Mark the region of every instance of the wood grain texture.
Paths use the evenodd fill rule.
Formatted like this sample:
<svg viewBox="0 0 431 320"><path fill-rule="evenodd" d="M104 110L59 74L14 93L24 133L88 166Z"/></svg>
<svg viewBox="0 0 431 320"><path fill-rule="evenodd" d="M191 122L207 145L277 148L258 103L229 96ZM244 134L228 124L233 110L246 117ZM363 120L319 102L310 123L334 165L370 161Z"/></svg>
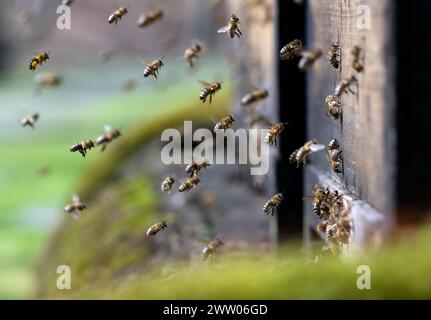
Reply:
<svg viewBox="0 0 431 320"><path fill-rule="evenodd" d="M306 172L305 194L310 194L313 186L320 180L317 176L329 174L357 197L387 216L386 223L391 224L394 206L396 152L395 147L395 83L394 2L389 0L374 1L370 0L309 0L308 5L307 46L311 48L321 48L325 55L308 74L307 84L308 96L307 110L308 114L307 127L307 137L316 139L322 143L327 144L331 138L337 138L342 146L344 158L344 172L338 176L331 172L325 152L312 156L312 162ZM341 79L350 76L353 72L358 77L358 83L352 87L355 94L346 94L342 96L343 116L341 123L326 117L325 96L334 93L335 86ZM328 65L326 55L330 43L338 41L341 46L341 68L337 70ZM364 72L357 75L351 67L351 50L356 44L364 50ZM371 29L357 29L357 22L361 17L358 13L358 7L364 5L369 7L371 15ZM314 221L309 204L306 208L305 223L309 227ZM305 230L308 238L310 238L310 232Z"/></svg>

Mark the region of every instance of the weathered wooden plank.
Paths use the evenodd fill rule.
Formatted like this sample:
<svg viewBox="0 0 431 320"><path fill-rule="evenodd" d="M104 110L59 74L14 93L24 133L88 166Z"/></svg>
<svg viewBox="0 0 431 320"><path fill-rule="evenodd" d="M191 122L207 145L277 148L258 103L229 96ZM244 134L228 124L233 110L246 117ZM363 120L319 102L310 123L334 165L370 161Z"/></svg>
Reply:
<svg viewBox="0 0 431 320"><path fill-rule="evenodd" d="M329 66L325 59L320 60L308 74L307 85L308 95L307 109L308 113L307 132L308 137L317 139L321 143L328 143L331 138L337 138L342 146L344 158L344 172L338 176L331 172L325 153L312 156L312 162L306 172L306 181L304 193L310 194L314 184L319 181L319 175L330 175L353 194L386 216L385 223L390 225L394 207L396 150L395 145L395 91L394 2L389 0L376 1L342 0L309 0L308 16L307 47L320 48L326 53L331 42L339 42L341 49L341 68L337 70ZM335 85L342 79L354 73L359 82L352 87L355 94L346 94L342 96L343 114L342 122L336 122L326 116L325 97L334 93ZM357 45L364 50L364 72L358 74L352 69L350 50ZM359 23L363 23L363 10L371 14L370 28L361 29ZM313 221L310 206L306 206L306 227L308 230ZM306 230L309 239L311 234ZM362 232L356 227L357 232Z"/></svg>

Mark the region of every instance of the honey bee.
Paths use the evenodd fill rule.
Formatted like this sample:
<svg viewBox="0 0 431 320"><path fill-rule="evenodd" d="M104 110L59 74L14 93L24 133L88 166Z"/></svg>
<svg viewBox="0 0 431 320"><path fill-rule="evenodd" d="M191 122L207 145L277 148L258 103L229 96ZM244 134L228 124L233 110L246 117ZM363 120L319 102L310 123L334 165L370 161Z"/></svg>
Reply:
<svg viewBox="0 0 431 320"><path fill-rule="evenodd" d="M273 216L274 214L275 209L279 207L281 203L284 199L282 193L278 193L274 195L265 203L264 207L263 205L263 210L266 215L270 215Z"/></svg>
<svg viewBox="0 0 431 320"><path fill-rule="evenodd" d="M351 52L353 60L352 63L353 68L359 73L363 71L364 69L363 65L359 62L362 49L360 47L356 46L355 45Z"/></svg>
<svg viewBox="0 0 431 320"><path fill-rule="evenodd" d="M60 85L62 82L62 77L57 74L49 72L48 73L44 73L38 74L35 76L35 82L41 87L54 87Z"/></svg>
<svg viewBox="0 0 431 320"><path fill-rule="evenodd" d="M136 87L137 85L135 80L131 79L125 81L122 86L122 91L127 92L133 91Z"/></svg>
<svg viewBox="0 0 431 320"><path fill-rule="evenodd" d="M325 101L327 106L327 110L326 114L334 120L339 120L342 115L342 108L340 99L338 97L331 95L329 95L326 99Z"/></svg>
<svg viewBox="0 0 431 320"><path fill-rule="evenodd" d="M37 113L31 113L25 117L21 120L21 125L24 127L28 125L29 126L33 129L34 129L34 125L35 123L39 118L39 114Z"/></svg>
<svg viewBox="0 0 431 320"><path fill-rule="evenodd" d="M352 76L342 79L340 82L336 87L335 92L335 96L339 97L344 93L349 92L353 94L354 94L354 91L350 89L351 85L358 80L356 78L354 75L350 75Z"/></svg>
<svg viewBox="0 0 431 320"><path fill-rule="evenodd" d="M72 199L72 203L69 204L64 207L64 211L67 213L70 213L73 218L77 220L79 219L80 215L81 212L87 208L86 204L81 202L79 197L77 194L73 194Z"/></svg>
<svg viewBox="0 0 431 320"><path fill-rule="evenodd" d="M108 20L109 24L113 24L111 23L117 24L119 20L121 20L122 17L128 13L127 7L120 7L108 17Z"/></svg>
<svg viewBox="0 0 431 320"><path fill-rule="evenodd" d="M161 59L157 59L153 61L146 65L146 68L145 68L143 73L144 77L153 76L157 79L157 77L159 70L164 64Z"/></svg>
<svg viewBox="0 0 431 320"><path fill-rule="evenodd" d="M197 175L200 171L201 170L210 166L210 165L207 161L199 160L197 161L195 161L191 164L187 166L185 170L188 177L190 178Z"/></svg>
<svg viewBox="0 0 431 320"><path fill-rule="evenodd" d="M109 61L113 58L114 54L113 50L111 49L102 49L98 54L102 61L102 63L105 63Z"/></svg>
<svg viewBox="0 0 431 320"><path fill-rule="evenodd" d="M302 52L303 46L301 41L297 39L295 39L283 47L280 51L280 56L281 60L291 60L299 56L300 56L301 52Z"/></svg>
<svg viewBox="0 0 431 320"><path fill-rule="evenodd" d="M267 98L269 94L267 90L263 89L260 89L253 87L253 90L248 93L241 98L241 105L243 106L247 106L252 104L256 102Z"/></svg>
<svg viewBox="0 0 431 320"><path fill-rule="evenodd" d="M240 22L238 15L232 14L230 19L227 25L217 30L218 33L224 33L229 32L229 35L232 40L236 35L239 39L242 35L242 33L239 28Z"/></svg>
<svg viewBox="0 0 431 320"><path fill-rule="evenodd" d="M76 152L77 151L85 158L88 149L89 151L90 149L95 147L94 142L91 140L85 140L81 142L73 145L70 147L70 151L72 152Z"/></svg>
<svg viewBox="0 0 431 320"><path fill-rule="evenodd" d="M206 245L202 251L201 258L204 261L208 258L212 259L214 257L216 250L220 247L224 245L224 243L221 239L217 238L216 239L210 242Z"/></svg>
<svg viewBox="0 0 431 320"><path fill-rule="evenodd" d="M280 122L273 125L270 128L264 139L264 142L270 145L277 145L277 139L281 134L284 130L285 126L286 125Z"/></svg>
<svg viewBox="0 0 431 320"><path fill-rule="evenodd" d="M328 54L328 60L329 64L333 66L334 68L338 69L340 64L339 58L340 54L340 48L338 43L332 43L329 49Z"/></svg>
<svg viewBox="0 0 431 320"><path fill-rule="evenodd" d="M202 45L198 42L192 42L190 46L185 50L184 54L184 58L191 68L193 68L194 64L193 63L193 59L199 59L199 55L202 51L203 49Z"/></svg>
<svg viewBox="0 0 431 320"><path fill-rule="evenodd" d="M322 53L323 52L319 49L315 49L317 50L304 52L302 53L302 57L299 62L298 67L301 71L304 71L309 68L321 57Z"/></svg>
<svg viewBox="0 0 431 320"><path fill-rule="evenodd" d="M137 22L138 26L141 28L147 27L148 26L159 20L163 17L163 11L159 8L155 8L148 11L148 12L140 16Z"/></svg>
<svg viewBox="0 0 431 320"><path fill-rule="evenodd" d="M48 60L49 60L49 56L47 52L44 51L32 57L30 61L29 68L29 69L33 71L38 67L36 66L40 65Z"/></svg>
<svg viewBox="0 0 431 320"><path fill-rule="evenodd" d="M311 154L325 149L325 145L318 144L316 140L311 140L307 142L303 145L303 146L296 150L290 155L289 160L292 163L296 163L296 167L298 168L301 164L305 166L307 161L307 157Z"/></svg>
<svg viewBox="0 0 431 320"><path fill-rule="evenodd" d="M199 82L205 86L204 89L200 92L200 96L199 97L203 104L204 103L205 103L209 95L209 103L213 102L212 101L212 97L220 90L221 90L221 83L217 82L210 83L203 81L200 80Z"/></svg>
<svg viewBox="0 0 431 320"><path fill-rule="evenodd" d="M341 173L343 168L342 161L343 160L342 151L338 142L337 139L332 139L328 144L326 148L328 159L332 168L335 173Z"/></svg>
<svg viewBox="0 0 431 320"><path fill-rule="evenodd" d="M149 227L146 233L147 236L153 236L157 234L158 232L164 230L166 227L167 229L167 221L163 220L162 220L159 222L154 224Z"/></svg>
<svg viewBox="0 0 431 320"><path fill-rule="evenodd" d="M95 143L95 145L100 145L102 146L101 151L104 151L109 143L113 140L121 136L121 133L119 129L112 128L111 126L105 125L104 128L104 134L103 134L96 138Z"/></svg>
<svg viewBox="0 0 431 320"><path fill-rule="evenodd" d="M215 125L214 130L215 132L219 130L223 130L224 131L232 126L235 119L232 115L230 115L223 118Z"/></svg>
<svg viewBox="0 0 431 320"><path fill-rule="evenodd" d="M168 176L162 181L161 186L161 191L164 192L168 192L170 195L173 186L175 182L175 180L172 176Z"/></svg>
<svg viewBox="0 0 431 320"><path fill-rule="evenodd" d="M179 192L186 192L196 187L200 182L200 180L197 175L194 175L190 177L179 186Z"/></svg>

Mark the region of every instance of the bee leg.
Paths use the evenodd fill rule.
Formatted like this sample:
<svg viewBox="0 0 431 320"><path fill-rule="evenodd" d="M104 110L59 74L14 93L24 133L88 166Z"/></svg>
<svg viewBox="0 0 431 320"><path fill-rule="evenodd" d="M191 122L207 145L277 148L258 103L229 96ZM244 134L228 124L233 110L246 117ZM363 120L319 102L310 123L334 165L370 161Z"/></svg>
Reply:
<svg viewBox="0 0 431 320"><path fill-rule="evenodd" d="M102 145L101 152L105 151L105 150L107 146L106 142L105 144Z"/></svg>
<svg viewBox="0 0 431 320"><path fill-rule="evenodd" d="M213 94L210 94L209 98L209 102L211 105L212 99Z"/></svg>
<svg viewBox="0 0 431 320"><path fill-rule="evenodd" d="M85 151L83 150L79 150L79 152L85 159Z"/></svg>

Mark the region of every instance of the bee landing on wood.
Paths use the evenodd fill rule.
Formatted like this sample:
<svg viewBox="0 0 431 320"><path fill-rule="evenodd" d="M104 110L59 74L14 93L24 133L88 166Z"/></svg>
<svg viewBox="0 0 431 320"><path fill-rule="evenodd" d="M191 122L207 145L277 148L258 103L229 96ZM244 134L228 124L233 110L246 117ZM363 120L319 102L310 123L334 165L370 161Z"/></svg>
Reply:
<svg viewBox="0 0 431 320"><path fill-rule="evenodd" d="M31 113L25 117L21 120L21 125L24 127L28 125L29 126L33 129L34 129L34 125L35 123L39 118L39 114L37 113Z"/></svg>
<svg viewBox="0 0 431 320"><path fill-rule="evenodd" d="M335 173L341 173L343 167L342 162L343 160L342 151L338 142L337 139L332 139L329 143L326 148L328 159L330 163L331 167Z"/></svg>
<svg viewBox="0 0 431 320"><path fill-rule="evenodd" d="M284 130L285 126L285 124L281 123L277 123L270 127L269 131L266 135L264 139L264 142L270 145L277 145L277 139L281 134Z"/></svg>
<svg viewBox="0 0 431 320"><path fill-rule="evenodd" d="M163 229L167 228L167 222L164 220L161 221L150 226L146 233L147 236L153 236L155 235L162 230L165 230Z"/></svg>
<svg viewBox="0 0 431 320"><path fill-rule="evenodd" d="M202 251L201 258L204 261L208 258L212 259L214 257L216 250L220 247L224 245L224 242L218 238L210 242L206 245Z"/></svg>
<svg viewBox="0 0 431 320"><path fill-rule="evenodd" d="M180 191L178 192L186 192L196 187L200 182L200 180L197 175L193 175L193 176L189 178L180 185L178 190Z"/></svg>
<svg viewBox="0 0 431 320"><path fill-rule="evenodd" d="M198 42L194 42L185 50L184 54L184 58L191 68L193 68L194 64L193 63L193 59L199 59L199 55L202 51L203 49L202 45Z"/></svg>
<svg viewBox="0 0 431 320"><path fill-rule="evenodd" d="M117 24L119 20L121 20L122 17L128 13L127 7L119 7L116 11L109 16L108 19L109 24L113 24L111 23Z"/></svg>
<svg viewBox="0 0 431 320"><path fill-rule="evenodd" d="M159 70L164 64L161 59L157 59L153 61L146 65L146 68L145 68L143 73L144 77L154 76L157 80L158 79L157 76L159 72Z"/></svg>
<svg viewBox="0 0 431 320"><path fill-rule="evenodd" d="M301 164L305 166L307 163L307 157L311 154L325 149L325 145L318 144L316 140L311 140L307 142L303 145L303 146L296 150L290 155L289 160L291 164L296 163L296 167L298 168Z"/></svg>
<svg viewBox="0 0 431 320"><path fill-rule="evenodd" d="M225 131L225 130L230 128L233 124L234 121L235 123L235 118L231 115L230 115L223 118L216 124L214 128L214 132L221 130Z"/></svg>
<svg viewBox="0 0 431 320"><path fill-rule="evenodd" d="M157 21L160 20L163 16L163 12L164 11L159 8L155 8L150 10L146 13L141 15L138 20L137 23L138 27L143 28L144 28L153 24Z"/></svg>
<svg viewBox="0 0 431 320"><path fill-rule="evenodd" d="M48 60L49 60L49 56L47 52L44 51L44 52L38 54L32 57L29 64L29 69L33 71L37 68L38 65L40 65Z"/></svg>
<svg viewBox="0 0 431 320"><path fill-rule="evenodd" d="M328 219L330 212L330 207L327 202L327 200L331 192L330 192L329 188L325 188L319 185L315 185L314 190L312 208L314 213L320 220L325 221Z"/></svg>
<svg viewBox="0 0 431 320"><path fill-rule="evenodd" d="M342 108L340 99L338 97L331 95L329 95L326 99L325 101L327 106L327 110L326 114L334 120L337 120L341 118L342 114Z"/></svg>
<svg viewBox="0 0 431 320"><path fill-rule="evenodd" d="M266 215L270 215L273 216L274 214L275 209L278 208L284 199L282 193L278 193L274 195L265 203L264 207L263 205L263 210Z"/></svg>
<svg viewBox="0 0 431 320"><path fill-rule="evenodd" d="M347 92L354 94L354 91L349 87L351 87L353 83L357 82L356 76L352 75L351 76L343 79L340 82L336 87L335 92L335 96L337 97L341 97L341 95Z"/></svg>
<svg viewBox="0 0 431 320"><path fill-rule="evenodd" d="M80 215L81 212L87 208L85 204L81 202L79 196L76 194L75 193L72 197L72 203L69 204L65 206L64 210L66 213L70 213L73 218L77 220L79 219Z"/></svg>
<svg viewBox="0 0 431 320"><path fill-rule="evenodd" d="M263 89L259 89L254 87L253 90L248 93L241 98L241 105L244 106L248 106L258 101L263 100L267 98L269 94L267 90Z"/></svg>
<svg viewBox="0 0 431 320"><path fill-rule="evenodd" d="M213 102L212 101L212 98L217 92L221 90L221 83L217 82L210 83L203 81L198 81L206 87L200 92L200 96L199 97L203 104L204 103L205 103L207 98L209 97L209 103Z"/></svg>
<svg viewBox="0 0 431 320"><path fill-rule="evenodd" d="M313 66L314 63L321 57L322 53L323 52L319 49L315 49L317 50L304 52L303 51L301 59L299 62L298 66L299 70L304 71Z"/></svg>
<svg viewBox="0 0 431 320"><path fill-rule="evenodd" d="M236 35L239 39L242 35L242 33L239 28L240 22L240 21L237 15L233 14L232 15L227 25L217 30L218 33L224 33L229 32L229 36L233 39Z"/></svg>
<svg viewBox="0 0 431 320"><path fill-rule="evenodd" d="M161 191L164 192L168 192L170 195L173 186L175 182L175 180L172 176L168 176L162 181L161 186Z"/></svg>
<svg viewBox="0 0 431 320"><path fill-rule="evenodd" d="M104 151L109 143L115 139L121 136L121 133L119 129L112 128L111 126L105 125L104 128L104 134L96 138L95 143L95 145L100 145L102 146L101 151Z"/></svg>
<svg viewBox="0 0 431 320"><path fill-rule="evenodd" d="M85 158L88 149L89 150L90 150L95 147L94 142L91 140L85 140L81 142L73 145L70 147L70 151L72 152L76 152L77 151Z"/></svg>
<svg viewBox="0 0 431 320"><path fill-rule="evenodd" d="M295 39L283 47L280 51L280 56L281 60L291 60L301 55L303 48L301 40Z"/></svg>
<svg viewBox="0 0 431 320"><path fill-rule="evenodd" d="M352 67L359 73L361 73L364 69L363 65L360 62L360 57L362 49L360 47L356 46L355 45L351 52L352 58Z"/></svg>
<svg viewBox="0 0 431 320"><path fill-rule="evenodd" d="M328 60L329 64L333 66L336 69L338 69L340 64L339 58L340 56L340 48L338 43L332 43L329 49L328 54Z"/></svg>
<svg viewBox="0 0 431 320"><path fill-rule="evenodd" d="M210 165L207 161L199 160L197 161L195 161L191 164L187 166L185 170L187 175L187 177L192 178L190 177L197 176L200 172L201 170L210 166Z"/></svg>

